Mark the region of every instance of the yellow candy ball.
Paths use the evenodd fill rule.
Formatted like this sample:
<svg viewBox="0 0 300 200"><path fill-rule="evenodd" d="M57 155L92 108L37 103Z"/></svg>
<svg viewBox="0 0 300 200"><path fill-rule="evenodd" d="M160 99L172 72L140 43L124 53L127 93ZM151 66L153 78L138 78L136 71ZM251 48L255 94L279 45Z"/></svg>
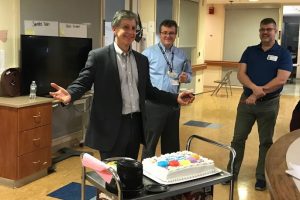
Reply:
<svg viewBox="0 0 300 200"><path fill-rule="evenodd" d="M187 166L191 164L192 163L188 160L180 160L179 162L180 166Z"/></svg>

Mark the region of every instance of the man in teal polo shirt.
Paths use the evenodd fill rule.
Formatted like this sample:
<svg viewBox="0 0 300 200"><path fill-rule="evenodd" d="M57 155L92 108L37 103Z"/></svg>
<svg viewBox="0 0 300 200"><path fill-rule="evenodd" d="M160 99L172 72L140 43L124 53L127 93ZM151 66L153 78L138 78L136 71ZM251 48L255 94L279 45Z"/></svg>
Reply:
<svg viewBox="0 0 300 200"><path fill-rule="evenodd" d="M248 47L244 52L240 61L241 64L238 71L238 80L242 83L244 90L242 94L238 105L233 139L232 140L231 145L236 151L236 158L234 164L234 179L236 180L243 160L246 140L256 120L257 121L259 140L259 156L256 171L256 179L255 190L266 190L266 185L264 169L265 165L265 157L268 150L273 143L273 137L275 124L279 109L280 92L281 92L292 70L292 60L289 52L280 46L275 39L277 31L276 22L271 18L265 18L260 23L259 35L261 40L261 43L257 45ZM230 161L228 164L228 171L230 168Z"/></svg>

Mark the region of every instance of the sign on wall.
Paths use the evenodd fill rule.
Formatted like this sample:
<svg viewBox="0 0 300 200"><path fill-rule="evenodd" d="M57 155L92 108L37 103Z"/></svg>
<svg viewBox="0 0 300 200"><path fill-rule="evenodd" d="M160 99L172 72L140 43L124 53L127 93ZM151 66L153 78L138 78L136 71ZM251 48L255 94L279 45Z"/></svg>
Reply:
<svg viewBox="0 0 300 200"><path fill-rule="evenodd" d="M83 24L78 24L64 23L60 23L59 26L60 31L60 36L67 37L74 37L83 38L87 38L87 25Z"/></svg>
<svg viewBox="0 0 300 200"><path fill-rule="evenodd" d="M24 22L25 34L28 35L37 35L54 36L58 36L58 22L54 21L41 21L25 20Z"/></svg>

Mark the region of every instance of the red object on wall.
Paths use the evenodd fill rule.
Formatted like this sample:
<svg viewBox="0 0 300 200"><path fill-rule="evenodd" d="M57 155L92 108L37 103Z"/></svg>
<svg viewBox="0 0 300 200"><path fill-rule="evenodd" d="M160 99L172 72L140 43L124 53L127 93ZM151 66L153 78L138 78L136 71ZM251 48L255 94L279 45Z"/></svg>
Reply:
<svg viewBox="0 0 300 200"><path fill-rule="evenodd" d="M210 14L214 14L214 7L212 6L210 6L208 10L209 15Z"/></svg>

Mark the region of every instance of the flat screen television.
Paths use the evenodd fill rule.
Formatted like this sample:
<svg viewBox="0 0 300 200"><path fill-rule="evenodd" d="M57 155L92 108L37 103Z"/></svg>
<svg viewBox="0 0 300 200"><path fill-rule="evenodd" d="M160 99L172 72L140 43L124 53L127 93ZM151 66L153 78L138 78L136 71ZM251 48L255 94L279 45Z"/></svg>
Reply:
<svg viewBox="0 0 300 200"><path fill-rule="evenodd" d="M33 80L37 82L37 96L49 96L49 92L53 90L50 85L52 81L65 88L77 78L80 71L85 65L89 52L92 48L92 38L80 38L64 37L48 36L26 35L21 35L21 95L29 95L30 85Z"/></svg>

